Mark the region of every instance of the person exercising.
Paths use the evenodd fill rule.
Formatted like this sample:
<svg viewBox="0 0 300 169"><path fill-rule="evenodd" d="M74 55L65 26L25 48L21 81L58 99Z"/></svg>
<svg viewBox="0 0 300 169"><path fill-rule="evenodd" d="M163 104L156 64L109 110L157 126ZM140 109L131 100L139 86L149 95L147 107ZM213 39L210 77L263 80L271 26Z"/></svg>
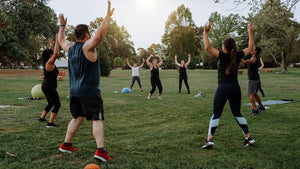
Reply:
<svg viewBox="0 0 300 169"><path fill-rule="evenodd" d="M134 63L133 66L131 66L128 60L129 59L125 59L127 60L127 65L131 68L132 72L132 83L130 88L132 91L133 84L134 86L135 81L137 81L140 88L141 93L143 91L142 88L140 80L139 72L139 68L140 70L143 66L145 62L144 58L143 61L143 63L139 66L137 66L137 63Z"/></svg>
<svg viewBox="0 0 300 169"><path fill-rule="evenodd" d="M181 64L180 65L177 61L177 55L175 55L175 63L179 68L179 89L178 93L181 93L182 83L183 79L185 84L185 85L188 91L188 94L190 94L190 91L187 79L187 75L186 70L188 66L190 63L190 56L192 55L188 54L188 61L186 64L184 60L181 60Z"/></svg>
<svg viewBox="0 0 300 169"><path fill-rule="evenodd" d="M65 39L64 32L67 21L62 14L59 17L60 21L59 38L59 42L64 51L68 52L68 65L70 84L70 108L73 119L69 122L64 142L60 145L59 151L64 152L71 153L78 150L77 148L73 148L72 140L79 127L85 118L88 120L92 121L93 129L93 135L96 141L97 149L94 158L103 162L108 160L112 160L112 158L108 156L106 147L104 149L104 126L103 121L104 119L103 102L101 95L100 82L100 70L98 53L96 49L105 36L105 35L110 24L111 16L113 15L114 9L111 10L111 3L108 1L107 15L92 38L87 25L81 24L77 25L74 31L76 42L70 42Z"/></svg>
<svg viewBox="0 0 300 169"><path fill-rule="evenodd" d="M39 117L39 121L46 121L45 117L52 108L52 111L48 122L46 126L48 128L58 127L57 126L54 122L54 120L56 117L60 108L61 104L59 96L57 90L56 91L57 85L57 77L59 73L58 69L55 65L55 60L57 59L59 52L58 38L56 34L56 39L55 44L54 51L52 50L53 42L50 38L48 42L50 46L49 49L44 50L42 54L43 64L44 70L43 68L44 74L44 79L42 85L42 90L46 97L48 103L46 107L44 109L40 118Z"/></svg>
<svg viewBox="0 0 300 169"><path fill-rule="evenodd" d="M228 99L230 106L233 115L243 132L244 136L244 145L247 146L254 144L255 140L251 138L249 133L248 126L247 122L240 112L241 104L241 90L238 81L238 67L240 62L243 57L247 55L253 50L254 44L253 34L255 27L253 23L250 23L248 27L249 39L249 47L241 51L237 51L235 40L231 38L228 38L223 41L222 51L217 50L211 46L208 36L208 32L210 31L211 27L211 23L204 25L204 34L203 36L205 48L210 54L218 59L218 66L217 64L218 72L218 85L217 89L215 93L213 105L213 114L210 120L208 132L208 136L205 143L202 147L202 149L208 149L214 147L213 137L216 130L219 124L219 121L222 114L223 109Z"/></svg>
<svg viewBox="0 0 300 169"><path fill-rule="evenodd" d="M261 81L259 77L259 81L258 90L261 92L262 96L262 97L266 97L264 92L261 86ZM259 71L258 72L260 77L260 72L264 67L264 63L261 57L260 58L260 64Z"/></svg>
<svg viewBox="0 0 300 169"><path fill-rule="evenodd" d="M259 55L261 51L261 48L257 47L255 47L253 51L251 53L252 56L250 60L240 60L245 64L247 64L248 70L248 95L253 108L251 112L250 113L251 115L255 115L259 113L261 111L265 111L265 107L263 106L260 98L257 93L260 85L260 80L259 71L260 63L260 59ZM258 102L259 108L257 108L255 100L256 101Z"/></svg>
<svg viewBox="0 0 300 169"><path fill-rule="evenodd" d="M158 95L158 99L162 99L161 95L162 93L162 85L159 76L159 68L163 63L163 62L160 56L156 55L151 55L147 58L146 62L149 68L150 68L151 74L151 78L150 80L152 88L147 98L148 99L150 99L152 95L155 91L156 90L156 86L158 87L159 91ZM157 59L155 59L156 56L159 60L159 63L157 63ZM152 63L149 62L152 57Z"/></svg>

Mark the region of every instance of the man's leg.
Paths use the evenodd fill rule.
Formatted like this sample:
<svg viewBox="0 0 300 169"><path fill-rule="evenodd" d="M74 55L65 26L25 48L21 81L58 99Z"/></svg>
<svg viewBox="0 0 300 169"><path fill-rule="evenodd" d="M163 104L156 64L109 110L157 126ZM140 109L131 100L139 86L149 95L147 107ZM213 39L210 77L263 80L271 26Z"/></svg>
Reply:
<svg viewBox="0 0 300 169"><path fill-rule="evenodd" d="M92 121L93 125L93 134L96 141L97 147L98 148L104 148L104 128L103 121L101 120L94 120Z"/></svg>
<svg viewBox="0 0 300 169"><path fill-rule="evenodd" d="M257 110L255 99L255 97L253 93L252 94L248 94L250 101L254 110Z"/></svg>
<svg viewBox="0 0 300 169"><path fill-rule="evenodd" d="M67 143L72 143L72 140L74 136L77 131L77 130L84 119L85 118L80 116L75 119L74 118L69 122L66 136L64 142Z"/></svg>
<svg viewBox="0 0 300 169"><path fill-rule="evenodd" d="M257 95L257 93L254 94L255 99L259 105L259 107L264 107L262 104L260 97Z"/></svg>

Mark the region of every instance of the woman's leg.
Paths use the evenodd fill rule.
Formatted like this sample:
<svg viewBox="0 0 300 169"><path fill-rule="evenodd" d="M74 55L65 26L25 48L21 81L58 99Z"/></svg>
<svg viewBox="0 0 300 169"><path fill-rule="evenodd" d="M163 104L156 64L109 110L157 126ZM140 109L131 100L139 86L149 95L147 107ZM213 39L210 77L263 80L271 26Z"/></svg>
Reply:
<svg viewBox="0 0 300 169"><path fill-rule="evenodd" d="M55 118L57 115L59 111L61 105L58 93L56 89L53 89L52 92L51 96L51 100L54 106L53 111L52 109L51 115L49 121L49 123L53 123Z"/></svg>
<svg viewBox="0 0 300 169"><path fill-rule="evenodd" d="M152 78L151 81L150 80L152 88L149 94L148 98L149 100L154 92L155 92L156 88L156 84L154 80Z"/></svg>
<svg viewBox="0 0 300 169"><path fill-rule="evenodd" d="M190 92L190 91L188 83L187 77L188 76L184 77L184 82L188 91L189 94Z"/></svg>
<svg viewBox="0 0 300 169"><path fill-rule="evenodd" d="M140 77L138 75L137 80L138 84L140 88L140 90L142 90L142 86L140 81Z"/></svg>
<svg viewBox="0 0 300 169"><path fill-rule="evenodd" d="M181 77L179 77L179 89L178 93L181 93L182 83L183 78Z"/></svg>
<svg viewBox="0 0 300 169"><path fill-rule="evenodd" d="M156 84L159 90L159 96L161 96L163 88L162 89L162 85L160 80L159 78L156 82Z"/></svg>
<svg viewBox="0 0 300 169"><path fill-rule="evenodd" d="M43 87L42 90L46 97L47 103L48 103L46 107L45 107L41 116L39 120L42 121L43 119L43 122L46 116L53 106L53 105L50 99L51 91L49 91L49 89Z"/></svg>
<svg viewBox="0 0 300 169"><path fill-rule="evenodd" d="M241 90L239 84L235 85L233 89L230 93L231 93L231 95L228 100L229 100L229 102L232 113L236 120L243 132L246 138L249 134L247 122L245 118L244 118L240 112L241 102Z"/></svg>
<svg viewBox="0 0 300 169"><path fill-rule="evenodd" d="M136 77L132 76L132 83L130 88L131 90L135 82L135 78Z"/></svg>

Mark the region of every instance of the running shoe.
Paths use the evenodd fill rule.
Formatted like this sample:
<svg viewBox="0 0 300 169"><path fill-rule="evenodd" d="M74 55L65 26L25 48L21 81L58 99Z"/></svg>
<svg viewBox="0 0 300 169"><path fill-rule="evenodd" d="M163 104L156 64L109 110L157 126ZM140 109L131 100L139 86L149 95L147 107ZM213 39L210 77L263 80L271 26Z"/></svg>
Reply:
<svg viewBox="0 0 300 169"><path fill-rule="evenodd" d="M255 142L256 141L249 136L248 138L245 138L244 145L246 146L253 145Z"/></svg>
<svg viewBox="0 0 300 169"><path fill-rule="evenodd" d="M38 121L42 122L47 121L45 118L39 118Z"/></svg>
<svg viewBox="0 0 300 169"><path fill-rule="evenodd" d="M54 128L58 126L60 126L53 123L54 122L50 123L48 122L46 127L49 128Z"/></svg>
<svg viewBox="0 0 300 169"><path fill-rule="evenodd" d="M62 143L59 149L59 151L66 153L71 153L77 151L79 150L77 148L73 148L73 145L67 146L64 145L64 143Z"/></svg>
<svg viewBox="0 0 300 169"><path fill-rule="evenodd" d="M258 111L266 111L265 107L263 106L264 107L260 107L259 106Z"/></svg>
<svg viewBox="0 0 300 169"><path fill-rule="evenodd" d="M259 113L259 110L256 110L252 109L252 112L251 110L250 115L255 115Z"/></svg>
<svg viewBox="0 0 300 169"><path fill-rule="evenodd" d="M105 152L103 153L99 152L101 151L97 149L97 150L94 156L94 159L98 160L102 162L104 162L108 160L112 160L113 159L106 154L108 153L106 148L105 147Z"/></svg>
<svg viewBox="0 0 300 169"><path fill-rule="evenodd" d="M147 98L149 101L151 97L148 96Z"/></svg>
<svg viewBox="0 0 300 169"><path fill-rule="evenodd" d="M160 96L158 96L158 99L162 99L162 97Z"/></svg>
<svg viewBox="0 0 300 169"><path fill-rule="evenodd" d="M214 143L212 139L208 139L210 140L206 140L205 144L202 146L202 149L211 149L214 145Z"/></svg>

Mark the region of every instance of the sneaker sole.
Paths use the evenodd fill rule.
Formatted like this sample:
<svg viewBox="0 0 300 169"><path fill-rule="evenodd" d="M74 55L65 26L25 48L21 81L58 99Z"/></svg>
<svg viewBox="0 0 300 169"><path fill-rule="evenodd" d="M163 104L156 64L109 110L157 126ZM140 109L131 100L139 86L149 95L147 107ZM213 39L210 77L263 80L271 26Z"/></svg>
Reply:
<svg viewBox="0 0 300 169"><path fill-rule="evenodd" d="M45 126L48 128L54 128L58 126L56 126Z"/></svg>
<svg viewBox="0 0 300 169"><path fill-rule="evenodd" d="M95 155L94 158L94 159L104 162L108 161L107 160L99 156Z"/></svg>
<svg viewBox="0 0 300 169"><path fill-rule="evenodd" d="M211 149L214 145L214 143L206 145L205 145L200 148L204 149Z"/></svg>
<svg viewBox="0 0 300 169"><path fill-rule="evenodd" d="M245 147L253 145L255 142L255 140L253 140L249 141L245 146L247 146Z"/></svg>
<svg viewBox="0 0 300 169"><path fill-rule="evenodd" d="M72 151L66 150L59 148L59 152L60 151L64 153L70 153L71 155Z"/></svg>

